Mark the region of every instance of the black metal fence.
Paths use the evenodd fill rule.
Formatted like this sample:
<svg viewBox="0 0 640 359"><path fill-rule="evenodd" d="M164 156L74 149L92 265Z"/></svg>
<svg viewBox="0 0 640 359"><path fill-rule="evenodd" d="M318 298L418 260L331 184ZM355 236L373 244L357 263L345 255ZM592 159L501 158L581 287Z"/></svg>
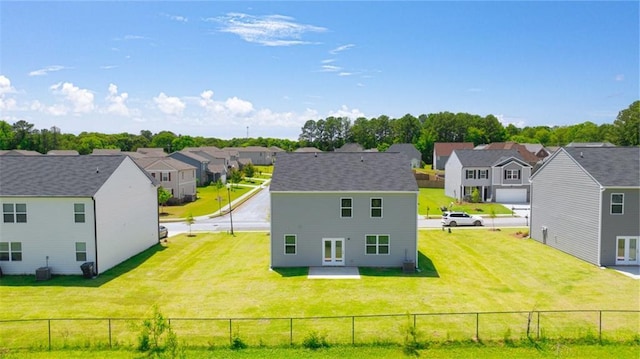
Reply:
<svg viewBox="0 0 640 359"><path fill-rule="evenodd" d="M528 338L589 338L597 340L636 340L640 335L640 310L572 310L568 311L521 311L497 312L429 313L312 317L260 318L167 318L169 324L181 342L188 346L228 346L237 337L249 345L298 345L313 333L324 336L330 344L402 343L409 327L414 327L419 334L418 340L437 342L453 340L502 340ZM0 320L0 348L10 349L27 348L112 347L134 347L144 318L52 318L37 319Z"/></svg>

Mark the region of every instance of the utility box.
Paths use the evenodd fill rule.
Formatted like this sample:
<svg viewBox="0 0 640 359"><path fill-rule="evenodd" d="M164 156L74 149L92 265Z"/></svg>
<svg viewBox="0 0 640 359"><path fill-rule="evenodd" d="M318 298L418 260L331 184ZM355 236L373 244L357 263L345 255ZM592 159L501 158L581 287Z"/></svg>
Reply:
<svg viewBox="0 0 640 359"><path fill-rule="evenodd" d="M36 280L38 281L42 281L51 279L51 269L48 267L41 267L36 270Z"/></svg>
<svg viewBox="0 0 640 359"><path fill-rule="evenodd" d="M414 273L415 271L415 262L411 261L406 261L404 262L403 263L403 273Z"/></svg>
<svg viewBox="0 0 640 359"><path fill-rule="evenodd" d="M92 262L85 262L80 266L83 273L83 277L88 279L93 278L94 268L94 263Z"/></svg>

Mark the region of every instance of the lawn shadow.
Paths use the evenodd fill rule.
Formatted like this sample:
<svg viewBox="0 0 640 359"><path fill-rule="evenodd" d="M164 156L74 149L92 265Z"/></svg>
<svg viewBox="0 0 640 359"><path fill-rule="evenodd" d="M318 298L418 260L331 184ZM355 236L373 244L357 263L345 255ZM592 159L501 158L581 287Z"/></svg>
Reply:
<svg viewBox="0 0 640 359"><path fill-rule="evenodd" d="M273 271L277 273L282 277L289 277L308 276L309 267L282 267L278 268L272 268Z"/></svg>
<svg viewBox="0 0 640 359"><path fill-rule="evenodd" d="M51 280L41 281L36 281L35 275L4 275L0 280L0 286L13 287L27 286L34 287L99 287L124 274L135 269L157 253L166 249L166 247L160 244L156 244L148 249L126 260L96 277L90 279L85 278L81 275L59 275L53 274Z"/></svg>
<svg viewBox="0 0 640 359"><path fill-rule="evenodd" d="M419 251L418 254L418 263L419 267L417 271L413 273L404 273L402 268L389 268L367 267L359 267L360 276L377 277L375 276L400 277L418 277L439 278L439 274L431 259Z"/></svg>

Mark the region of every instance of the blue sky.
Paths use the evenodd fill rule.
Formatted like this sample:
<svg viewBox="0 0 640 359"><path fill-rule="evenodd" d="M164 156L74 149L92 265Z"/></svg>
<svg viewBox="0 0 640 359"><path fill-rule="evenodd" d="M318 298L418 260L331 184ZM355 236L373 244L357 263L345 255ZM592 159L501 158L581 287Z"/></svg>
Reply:
<svg viewBox="0 0 640 359"><path fill-rule="evenodd" d="M368 1L224 2L23 2L1 1L0 6L0 116L10 123L25 119L39 129L57 126L65 133L92 131L108 133L172 130L176 134L222 138L245 137L248 128L250 137L297 138L305 121L333 116L362 117L418 115L445 111L497 116L506 126L566 125L584 122L612 123L618 112L639 99L640 18L638 1L610 2L372 2Z"/></svg>

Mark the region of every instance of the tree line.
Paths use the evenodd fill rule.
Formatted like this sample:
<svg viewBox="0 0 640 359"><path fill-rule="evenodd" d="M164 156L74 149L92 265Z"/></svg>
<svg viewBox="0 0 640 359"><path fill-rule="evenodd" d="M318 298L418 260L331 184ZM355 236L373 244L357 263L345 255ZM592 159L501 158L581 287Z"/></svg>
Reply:
<svg viewBox="0 0 640 359"><path fill-rule="evenodd" d="M425 162L431 162L434 142L471 142L475 145L496 142L512 141L520 143L537 143L547 146L563 146L571 142L600 142L607 141L619 146L640 146L640 101L635 101L626 109L621 110L614 122L598 125L589 121L569 126L529 126L522 128L510 124L504 127L494 115L481 116L465 113L444 112L414 116L409 114L397 119L383 115L375 118L357 118L352 123L350 118L338 117L307 121L302 128L298 140L271 138L245 138L221 139L176 134L170 131L161 131L155 134L145 129L138 134L121 133L117 134L107 134L92 132L83 132L78 135L62 133L59 128L35 129L34 125L22 120L12 124L0 119L0 150L22 149L46 153L51 150L75 150L82 154L89 154L95 149L119 149L123 151L135 151L139 148L153 147L162 148L167 152L179 151L186 147L215 146L220 148L229 147L261 146L266 147L276 146L288 151L311 146L324 151L332 151L347 143L358 143L366 149L386 150L393 143L413 143L422 154Z"/></svg>

